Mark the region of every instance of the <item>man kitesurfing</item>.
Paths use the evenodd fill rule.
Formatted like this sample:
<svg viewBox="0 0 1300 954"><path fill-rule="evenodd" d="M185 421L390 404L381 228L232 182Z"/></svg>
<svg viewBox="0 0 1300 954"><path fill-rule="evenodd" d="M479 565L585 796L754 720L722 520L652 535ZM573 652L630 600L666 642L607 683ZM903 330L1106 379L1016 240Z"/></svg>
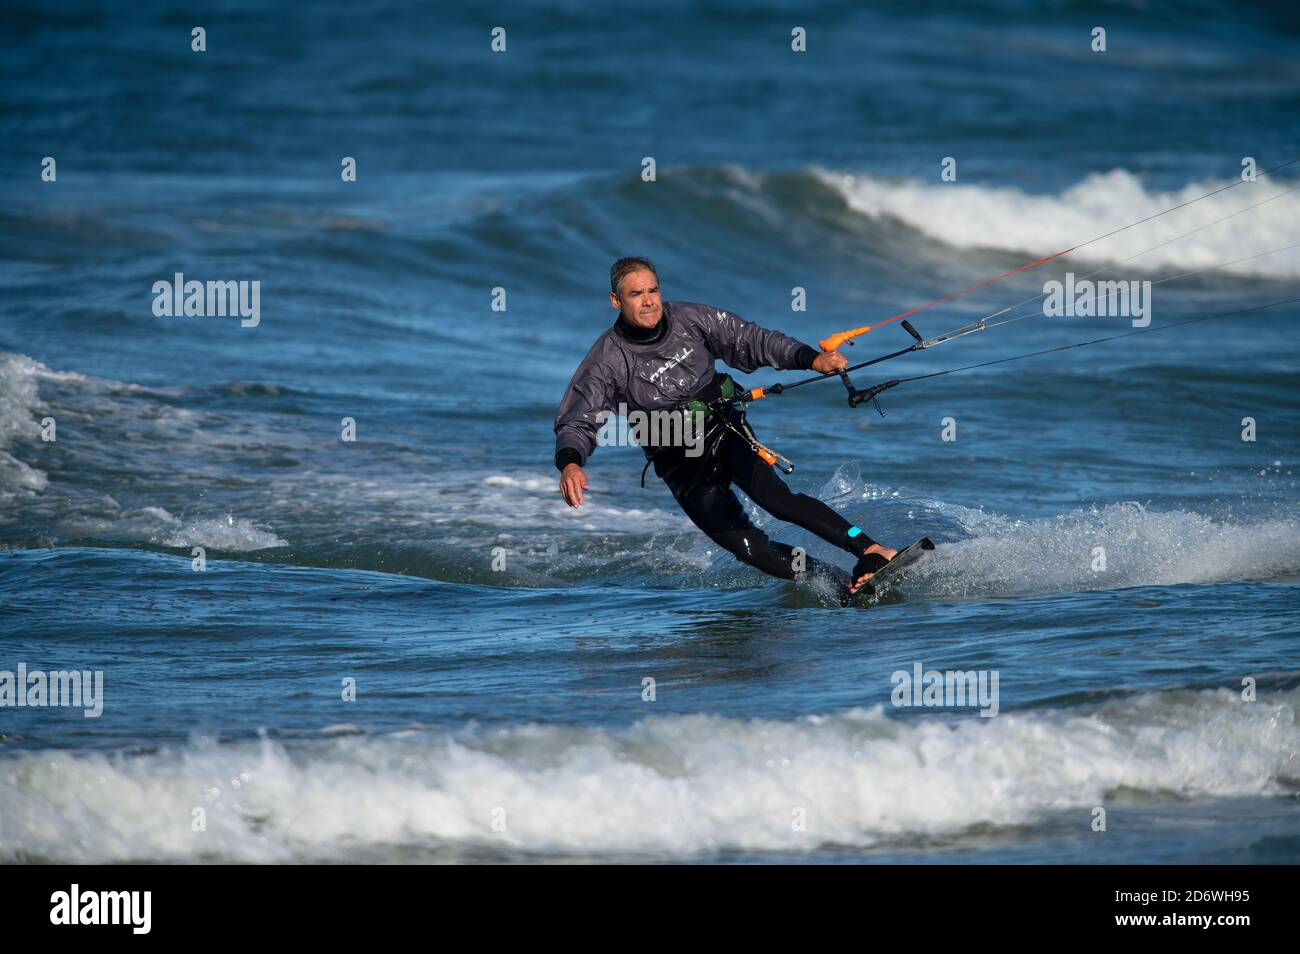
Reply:
<svg viewBox="0 0 1300 954"><path fill-rule="evenodd" d="M638 441L684 512L703 532L738 559L776 577L798 580L806 574L835 581L845 606L858 591L875 592L881 582L934 545L925 537L900 551L882 546L817 498L794 493L775 472L781 457L759 443L745 417L745 403L837 376L845 386L851 408L876 400L878 394L900 385L1177 328L1204 321L1244 315L1300 302L1286 299L906 377L858 389L847 373L1044 314L1042 307L1007 317L1007 312L1046 296L1035 294L946 333L926 339L905 319L918 313L1033 269L1299 162L1299 157L1226 185L868 325L836 333L820 342L821 351L783 334L748 323L726 311L687 302L661 302L657 271L647 258L620 258L611 269L610 303L620 313L613 325L596 340L569 382L555 419L556 465L561 472L560 491L571 507L580 507L588 483L583 467L598 443L600 427L617 406L644 415L681 414L704 424L703 451L683 440ZM752 524L732 488L733 484L773 517L802 527L857 558L851 575L773 540ZM842 343L895 322L914 340L911 345L851 366L837 350ZM747 374L761 367L818 372L810 379L742 391L728 375L714 371L718 359ZM1125 263L1300 189L1297 184L1121 259ZM1150 282L1154 286L1296 248L1293 243ZM1087 274L1087 279L1115 267L1109 264Z"/></svg>
<svg viewBox="0 0 1300 954"><path fill-rule="evenodd" d="M556 466L561 472L560 491L570 507L580 507L588 483L583 467L598 443L598 430L619 405L636 412L704 413L703 453L676 442L643 448L657 475L665 481L680 507L698 528L739 560L776 577L795 581L806 574L834 580L845 603L898 553L875 541L821 500L793 492L773 467L777 456L758 443L741 410L727 402L738 390L733 380L713 368L717 359L746 374L762 367L833 374L845 370L848 361L836 350L820 351L786 335L744 321L730 312L687 302L662 302L656 269L647 258L629 257L617 260L610 270L610 302L620 315L596 341L570 380L555 418ZM851 576L771 539L749 520L732 484L773 517L800 526L857 558Z"/></svg>
<svg viewBox="0 0 1300 954"><path fill-rule="evenodd" d="M1042 314L1041 308L1009 317L1001 316L1044 295L1033 295L950 332L926 340L905 318L1020 274L1300 162L1297 158L1225 185L869 325L834 334L820 342L821 351L785 335L750 324L725 311L687 302L661 302L657 272L648 258L620 258L611 269L610 304L620 312L613 326L598 338L570 380L555 420L556 466L561 472L560 491L571 507L579 507L589 483L582 468L597 444L598 429L617 404L643 414L681 411L704 419L703 454L693 453L680 442L643 442L646 456L686 514L708 536L740 560L781 579L797 579L806 572L842 580L841 603L895 571L933 545L926 537L899 552L879 544L818 499L793 492L773 470L781 457L759 443L745 419L744 403L838 375L847 390L850 406L857 407L896 386L995 365L1292 304L1300 299L1289 299L1127 332L884 382L865 389L855 388L847 373ZM732 488L733 484L774 517L800 526L858 558L850 577L773 540L751 523ZM896 322L914 339L914 344L851 366L836 349L844 342ZM818 376L790 384L740 391L730 377L713 370L717 358L746 374L762 366L816 371ZM1125 263L1300 189L1298 184L1122 259ZM1158 284L1296 248L1294 243L1151 282ZM1084 277L1088 278L1114 267L1107 265Z"/></svg>

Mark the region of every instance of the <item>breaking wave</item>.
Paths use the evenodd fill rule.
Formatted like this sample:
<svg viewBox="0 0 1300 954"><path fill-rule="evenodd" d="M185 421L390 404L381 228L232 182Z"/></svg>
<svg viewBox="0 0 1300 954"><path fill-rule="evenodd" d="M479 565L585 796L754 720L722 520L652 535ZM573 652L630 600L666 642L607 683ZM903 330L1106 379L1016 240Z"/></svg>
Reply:
<svg viewBox="0 0 1300 954"><path fill-rule="evenodd" d="M868 846L919 835L943 839L975 826L1018 826L1054 813L1076 813L1086 826L1091 808L1126 791L1189 799L1294 793L1300 738L1295 715L1300 693L1284 690L1245 704L1236 693L1223 690L1180 690L1114 698L1086 708L1001 714L995 718L897 720L878 707L785 721L694 715L647 718L623 730L536 725L450 733L419 728L373 737L355 726L331 726L314 742L287 745L267 739L227 744L197 738L187 747L142 754L47 751L14 754L0 761L0 861L232 860L257 862L347 858L403 847L431 853L477 850L548 855L638 853L684 857L749 850L805 852L824 846ZM206 830L193 830L200 808Z"/></svg>

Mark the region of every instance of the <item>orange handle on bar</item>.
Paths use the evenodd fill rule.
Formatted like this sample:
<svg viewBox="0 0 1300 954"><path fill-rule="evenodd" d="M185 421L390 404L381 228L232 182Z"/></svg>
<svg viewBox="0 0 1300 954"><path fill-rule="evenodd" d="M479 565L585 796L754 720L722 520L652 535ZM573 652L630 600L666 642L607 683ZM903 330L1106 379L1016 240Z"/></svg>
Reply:
<svg viewBox="0 0 1300 954"><path fill-rule="evenodd" d="M819 345L822 351L837 351L841 345L855 337L866 333L872 330L876 326L864 326L864 327L845 331L834 334L826 339L819 341Z"/></svg>

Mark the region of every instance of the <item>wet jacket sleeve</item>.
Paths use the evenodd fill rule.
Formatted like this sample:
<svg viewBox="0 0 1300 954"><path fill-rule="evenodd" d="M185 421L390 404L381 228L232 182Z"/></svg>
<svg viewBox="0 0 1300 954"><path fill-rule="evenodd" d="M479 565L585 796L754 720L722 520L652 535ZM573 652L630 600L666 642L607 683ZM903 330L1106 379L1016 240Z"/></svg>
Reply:
<svg viewBox="0 0 1300 954"><path fill-rule="evenodd" d="M701 312L705 338L714 354L728 365L746 374L764 366L788 370L809 370L820 351L784 334L743 321L739 316L719 309L708 308Z"/></svg>
<svg viewBox="0 0 1300 954"><path fill-rule="evenodd" d="M599 412L613 411L615 383L608 369L597 359L594 347L575 372L567 387L555 419L556 449L555 464L560 471L570 462L583 466L596 447L598 431L604 421Z"/></svg>

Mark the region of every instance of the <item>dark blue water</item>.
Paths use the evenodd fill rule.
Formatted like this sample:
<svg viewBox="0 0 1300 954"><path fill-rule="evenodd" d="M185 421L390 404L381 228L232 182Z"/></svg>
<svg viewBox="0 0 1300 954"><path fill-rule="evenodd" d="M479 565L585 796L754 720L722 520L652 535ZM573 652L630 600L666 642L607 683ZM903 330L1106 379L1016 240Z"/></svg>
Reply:
<svg viewBox="0 0 1300 954"><path fill-rule="evenodd" d="M613 258L646 253L658 263L664 298L708 303L808 341L884 318L1239 181L1244 156L1263 170L1300 157L1300 23L1286 13L1224 5L971 4L938 13L915 4L782 6L654 4L608 16L575 4L442 7L326 2L269 12L253 4L7 6L0 73L0 702L7 671L102 671L102 708L0 705L0 860L630 860L1290 863L1300 859L1299 335L1300 226L1300 164L1243 184L911 318L932 336L1009 307L1010 323L855 374L859 386L1136 330L1128 317L1044 317L1036 296L1065 273L1153 281L1152 333L908 384L881 395L887 416L848 407L838 382L812 385L753 406L754 430L798 466L790 481L893 546L927 534L940 545L877 604L850 609L736 563L691 526L633 448L598 448L583 509L565 507L551 462L553 415L573 368L614 315L604 290ZM261 282L260 319L155 315L153 282L186 278ZM997 675L994 705L896 706L895 675L915 668ZM847 566L847 555L753 510L771 535ZM857 361L911 343L895 323L845 349ZM799 379L797 372L737 375L752 386ZM207 28L207 53L190 51L190 28ZM490 51L492 27L507 28L507 52ZM342 157L357 159L357 182L339 180ZM808 52L790 51L790 30L802 26ZM1097 25L1107 28L1106 53L1088 47ZM1271 306L1172 329L1177 321Z"/></svg>

